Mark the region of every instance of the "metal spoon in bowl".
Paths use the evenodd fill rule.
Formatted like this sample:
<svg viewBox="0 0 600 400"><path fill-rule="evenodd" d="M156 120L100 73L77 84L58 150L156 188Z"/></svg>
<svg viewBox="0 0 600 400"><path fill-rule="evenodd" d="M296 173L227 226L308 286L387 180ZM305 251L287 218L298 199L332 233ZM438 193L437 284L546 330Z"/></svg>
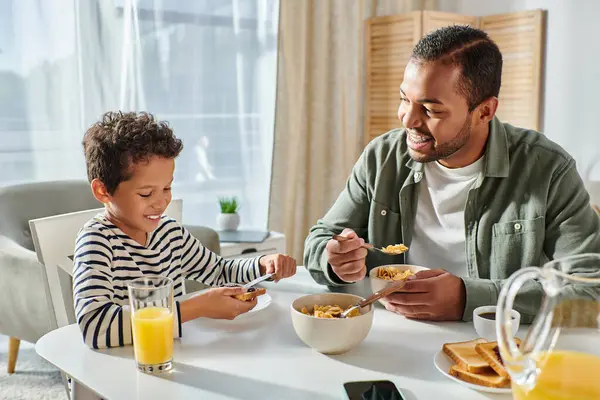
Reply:
<svg viewBox="0 0 600 400"><path fill-rule="evenodd" d="M340 314L339 318L346 318L350 312L356 309L360 309L369 305L380 299L389 295L395 292L400 289L405 285L405 280L389 283L386 287L374 293L365 299L361 300L360 302L353 306L349 308Z"/></svg>

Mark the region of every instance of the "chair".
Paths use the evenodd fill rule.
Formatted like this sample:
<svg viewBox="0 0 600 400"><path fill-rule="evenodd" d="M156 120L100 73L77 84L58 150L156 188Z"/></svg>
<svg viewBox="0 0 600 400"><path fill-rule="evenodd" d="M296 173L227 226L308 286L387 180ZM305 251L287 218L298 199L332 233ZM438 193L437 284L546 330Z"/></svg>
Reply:
<svg viewBox="0 0 600 400"><path fill-rule="evenodd" d="M30 183L0 188L0 333L10 336L9 345L8 374L14 372L20 340L34 342L54 327L54 315L50 306L48 286L43 266L37 260L28 224L29 220L45 216L93 208L97 208L99 204L91 194L89 183L82 181L61 181L57 182Z"/></svg>
<svg viewBox="0 0 600 400"><path fill-rule="evenodd" d="M28 221L45 217L98 208L99 204L91 193L89 183L85 181L54 181L50 182L29 183L0 188L0 333L10 337L9 346L8 373L14 373L20 340L24 340L34 343L42 336L58 326L50 292L46 270L37 257ZM201 241L203 245L218 254L220 250L219 238L216 232L210 228L195 226L186 226L190 233ZM71 247L75 246L72 240Z"/></svg>

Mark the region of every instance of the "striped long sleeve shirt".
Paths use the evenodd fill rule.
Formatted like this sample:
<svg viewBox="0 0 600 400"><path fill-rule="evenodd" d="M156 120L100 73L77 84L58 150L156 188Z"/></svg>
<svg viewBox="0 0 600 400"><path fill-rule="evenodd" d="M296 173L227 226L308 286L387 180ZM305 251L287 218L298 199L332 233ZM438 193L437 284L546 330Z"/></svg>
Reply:
<svg viewBox="0 0 600 400"><path fill-rule="evenodd" d="M89 346L95 349L128 345L132 343L132 336L127 283L136 278L146 276L163 276L171 278L174 283L174 295L176 299L185 293L184 279L193 279L211 286L217 286L227 283L246 283L260 276L259 258L226 260L207 249L182 226L173 219L163 216L156 230L148 235L147 243L143 247L106 219L103 214L99 214L87 223L79 233L75 245L73 283L73 290L75 314L85 342ZM174 316L175 324L174 335L179 338L182 333L178 301L175 301Z"/></svg>

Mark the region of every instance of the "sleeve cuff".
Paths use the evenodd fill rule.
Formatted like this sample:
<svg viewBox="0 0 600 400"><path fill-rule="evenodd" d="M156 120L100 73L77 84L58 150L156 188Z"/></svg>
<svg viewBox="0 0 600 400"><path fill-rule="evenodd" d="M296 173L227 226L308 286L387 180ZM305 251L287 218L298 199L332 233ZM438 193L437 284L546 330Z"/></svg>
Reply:
<svg viewBox="0 0 600 400"><path fill-rule="evenodd" d="M180 307L180 303L179 301L175 301L174 314L174 338L181 338L182 336L182 329L181 318Z"/></svg>
<svg viewBox="0 0 600 400"><path fill-rule="evenodd" d="M333 271L331 266L327 260L327 254L324 250L321 257L320 267L321 266L323 273L329 285L334 286L344 286L350 284L341 280Z"/></svg>
<svg viewBox="0 0 600 400"><path fill-rule="evenodd" d="M498 298L498 291L496 286L493 281L484 279L463 277L462 279L464 283L466 292L466 298L465 307L463 315L463 321L471 321L473 317L473 312L478 306L496 305Z"/></svg>
<svg viewBox="0 0 600 400"><path fill-rule="evenodd" d="M260 267L260 259L265 255L255 258L253 265L250 269L250 273L251 277L250 281L256 279L261 276Z"/></svg>

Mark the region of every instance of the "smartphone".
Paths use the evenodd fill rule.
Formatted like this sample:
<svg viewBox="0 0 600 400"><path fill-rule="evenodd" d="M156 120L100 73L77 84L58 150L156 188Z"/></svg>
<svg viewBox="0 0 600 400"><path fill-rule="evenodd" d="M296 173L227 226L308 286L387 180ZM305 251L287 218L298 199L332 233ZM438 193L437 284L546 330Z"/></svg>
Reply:
<svg viewBox="0 0 600 400"><path fill-rule="evenodd" d="M388 380L381 380L379 381L362 381L348 382L344 383L345 392L348 400L406 400L399 389L398 389L394 383Z"/></svg>

